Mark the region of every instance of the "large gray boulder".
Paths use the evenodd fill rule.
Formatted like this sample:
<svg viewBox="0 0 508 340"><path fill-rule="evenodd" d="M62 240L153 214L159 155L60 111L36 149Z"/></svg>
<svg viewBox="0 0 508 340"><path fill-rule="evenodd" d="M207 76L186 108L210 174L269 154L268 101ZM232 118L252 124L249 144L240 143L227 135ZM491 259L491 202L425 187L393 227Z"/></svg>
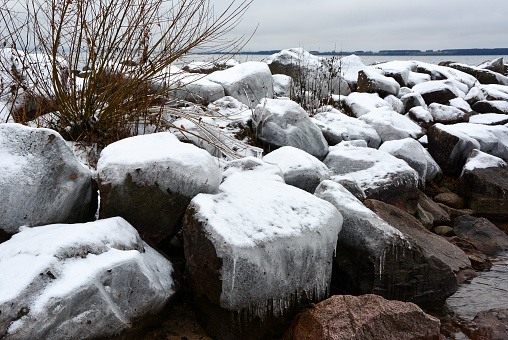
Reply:
<svg viewBox="0 0 508 340"><path fill-rule="evenodd" d="M330 170L326 166L326 165L313 156L302 150L289 146L285 146L271 152L262 158L264 161L278 166L282 171L284 176L284 180L287 184L292 185L308 192L313 193L315 189L321 181L329 179L331 174Z"/></svg>
<svg viewBox="0 0 508 340"><path fill-rule="evenodd" d="M430 127L427 134L428 138L428 148L429 152L442 169L444 174L455 175L461 174L460 173L469 153L474 149L480 149L480 145L477 140L459 131L456 131L449 127L453 125L444 125L439 123Z"/></svg>
<svg viewBox="0 0 508 340"><path fill-rule="evenodd" d="M503 74L492 71L488 69L468 65L459 63L452 63L448 66L450 67L471 75L475 77L482 84L495 84L508 85L508 77L504 76Z"/></svg>
<svg viewBox="0 0 508 340"><path fill-rule="evenodd" d="M325 157L328 152L328 145L321 131L310 119L306 111L294 101L281 99L263 99L254 112L252 118L257 138L269 148L276 148L284 146L292 146L303 150L321 160Z"/></svg>
<svg viewBox="0 0 508 340"><path fill-rule="evenodd" d="M311 302L318 302L327 296L330 286L333 254L342 222L341 214L330 204L300 189L285 184L283 180L270 172L266 174L251 162L252 166L231 168L217 195L201 194L193 199L185 216L183 232L187 275L197 307L198 320L209 335L218 339L260 339L280 335L287 327L300 308Z"/></svg>
<svg viewBox="0 0 508 340"><path fill-rule="evenodd" d="M400 88L400 84L394 79L390 77L386 77L375 70L365 69L358 72L357 92L378 93L381 97L385 97L391 95L397 96L399 92Z"/></svg>
<svg viewBox="0 0 508 340"><path fill-rule="evenodd" d="M374 148L378 148L381 143L381 139L378 133L373 127L361 120L346 115L334 108L330 107L326 107L317 111L320 111L311 118L311 119L321 130L329 145L336 145L342 141L355 140L365 140L368 146Z"/></svg>
<svg viewBox="0 0 508 340"><path fill-rule="evenodd" d="M243 63L225 70L213 72L204 79L220 84L224 89L225 95L233 97L253 109L263 98L273 98L273 78L269 68L265 63L252 61Z"/></svg>
<svg viewBox="0 0 508 340"><path fill-rule="evenodd" d="M459 193L466 201L469 207L479 214L499 218L508 217L508 166L506 162L499 158L482 152L475 149L470 153L462 171L457 188Z"/></svg>
<svg viewBox="0 0 508 340"><path fill-rule="evenodd" d="M385 152L370 148L351 146L342 143L338 145L330 148L330 152L324 162L332 172L331 180L338 182L345 179L351 181L356 182L365 193L366 197L377 199L396 205L398 205L413 213L416 211L418 198L416 190L418 186L419 177L418 173L403 160L397 158Z"/></svg>
<svg viewBox="0 0 508 340"><path fill-rule="evenodd" d="M436 103L432 103L428 106L428 110L432 116L435 123L451 124L455 123L464 122L469 122L469 114L458 108L451 106Z"/></svg>
<svg viewBox="0 0 508 340"><path fill-rule="evenodd" d="M420 179L420 183L424 185L425 183L433 180L440 171L439 165L432 159L432 157L424 147L417 141L411 138L404 138L406 139L391 141L387 141L382 144L379 149L407 162L412 168L418 172Z"/></svg>
<svg viewBox="0 0 508 340"><path fill-rule="evenodd" d="M366 93L354 92L346 96L341 98L341 103L345 111L349 116L358 118L374 110L381 108L388 109L392 110L392 106L381 98L379 96L377 93Z"/></svg>
<svg viewBox="0 0 508 340"><path fill-rule="evenodd" d="M22 225L34 226L55 223L70 223L90 221L94 218L97 207L97 189L90 170L80 163L70 148L57 132L49 129L41 129L31 128L18 124L0 124L0 190L2 194L0 201L0 229L9 234L15 234Z"/></svg>
<svg viewBox="0 0 508 340"><path fill-rule="evenodd" d="M411 89L415 92L420 94L425 101L428 106L432 103L445 103L454 98L458 97L459 95L455 89L451 86L444 82L440 81L431 81L417 84Z"/></svg>
<svg viewBox="0 0 508 340"><path fill-rule="evenodd" d="M382 141L395 140L407 138L409 137L417 139L424 135L424 132L420 126L407 117L396 112L391 109L379 108L381 109L376 109L358 118L373 127L379 135Z"/></svg>
<svg viewBox="0 0 508 340"><path fill-rule="evenodd" d="M127 138L108 145L102 152L97 166L101 199L101 205L99 214L101 218L117 216L123 217L137 229L143 237L147 237L157 243L174 235L180 228L179 222L192 198L199 193L213 193L217 192L221 179L221 172L213 157L207 152L191 144L181 142L172 133L164 132Z"/></svg>
<svg viewBox="0 0 508 340"><path fill-rule="evenodd" d="M453 223L453 229L455 234L462 239L470 242L480 251L487 255L494 256L504 251L508 250L508 235L487 219L483 218L478 218L468 215L464 215L456 218Z"/></svg>
<svg viewBox="0 0 508 340"><path fill-rule="evenodd" d="M338 237L336 255L334 259L333 286L352 294L377 294L389 299L417 302L415 303L441 300L453 294L458 288L457 278L450 266L418 244L418 240L393 227L370 210L338 183L331 181L323 181L316 190L315 195L333 204L341 213L344 219L343 227Z"/></svg>
<svg viewBox="0 0 508 340"><path fill-rule="evenodd" d="M187 73L182 71L176 75L177 80L173 80L172 85L175 89L171 92L171 96L182 100L202 104L207 104L225 96L225 89L219 84L206 79L204 74L185 74Z"/></svg>
<svg viewBox="0 0 508 340"><path fill-rule="evenodd" d="M120 217L82 224L57 224L23 229L9 240L0 245L0 269L3 275L0 285L0 338L13 340L50 339L92 339L110 337L132 327L133 322L145 316L159 312L175 293L172 264L168 260L142 241L135 229Z"/></svg>

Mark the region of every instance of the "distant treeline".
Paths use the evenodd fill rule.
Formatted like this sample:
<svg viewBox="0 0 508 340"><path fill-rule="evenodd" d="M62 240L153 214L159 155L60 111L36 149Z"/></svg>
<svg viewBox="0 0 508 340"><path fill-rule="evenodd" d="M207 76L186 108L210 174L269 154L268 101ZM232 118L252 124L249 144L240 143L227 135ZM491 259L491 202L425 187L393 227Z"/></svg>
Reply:
<svg viewBox="0 0 508 340"><path fill-rule="evenodd" d="M459 55L508 55L508 48L492 48L478 49L458 49L432 50L420 51L422 50L382 50L378 52L366 51L356 51L352 52L346 51L333 51L329 52L313 51L309 52L315 55L349 55L353 54L358 55L385 55L389 56L410 55L412 56L417 55L444 55L448 56ZM236 54L263 55L271 55L280 52L280 50L269 50L265 51L254 51L249 52L245 51Z"/></svg>

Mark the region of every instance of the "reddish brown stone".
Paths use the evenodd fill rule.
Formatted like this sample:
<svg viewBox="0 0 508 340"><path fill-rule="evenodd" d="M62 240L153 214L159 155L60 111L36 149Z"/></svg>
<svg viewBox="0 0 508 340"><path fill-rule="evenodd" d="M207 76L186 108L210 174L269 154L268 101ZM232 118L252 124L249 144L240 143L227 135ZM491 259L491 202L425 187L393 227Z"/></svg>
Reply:
<svg viewBox="0 0 508 340"><path fill-rule="evenodd" d="M398 340L403 339L407 340L414 339L440 339L440 320L424 313L418 306L413 303L387 300L379 296L370 294L356 297L348 295L341 296L339 295L333 296L298 315L287 332L283 336L283 340L297 340L301 339L312 340L321 340L325 339L336 340L366 340L373 339Z"/></svg>

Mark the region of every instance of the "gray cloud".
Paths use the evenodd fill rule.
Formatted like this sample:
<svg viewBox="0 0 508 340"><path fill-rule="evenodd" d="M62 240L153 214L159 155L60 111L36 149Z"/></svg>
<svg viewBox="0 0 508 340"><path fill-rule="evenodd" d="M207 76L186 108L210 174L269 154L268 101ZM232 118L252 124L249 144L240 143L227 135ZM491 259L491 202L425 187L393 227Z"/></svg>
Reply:
<svg viewBox="0 0 508 340"><path fill-rule="evenodd" d="M414 49L481 48L508 47L508 0L433 0L422 1L392 0L360 0L354 1L310 0L254 0L244 19L232 33L236 35L250 35L258 23L259 29L244 50L268 50L302 46L309 50L326 50L341 49L345 51L395 49ZM221 8L228 0L217 0L213 3Z"/></svg>

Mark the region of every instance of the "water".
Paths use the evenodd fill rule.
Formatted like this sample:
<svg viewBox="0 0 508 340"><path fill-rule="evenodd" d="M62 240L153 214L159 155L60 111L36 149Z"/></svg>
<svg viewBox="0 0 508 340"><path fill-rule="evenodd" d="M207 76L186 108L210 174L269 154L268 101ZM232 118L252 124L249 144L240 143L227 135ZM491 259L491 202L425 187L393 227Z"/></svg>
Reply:
<svg viewBox="0 0 508 340"><path fill-rule="evenodd" d="M452 296L447 299L444 305L437 308L428 309L427 312L441 319L442 325L442 331L447 337L447 339L470 339L467 335L468 324L473 320L477 313L494 308L508 308L508 252L505 252L492 259L493 266L490 271L482 272L477 272L478 276L469 282L461 284L457 292Z"/></svg>
<svg viewBox="0 0 508 340"><path fill-rule="evenodd" d="M508 61L508 56L498 55L472 55L442 56L420 55L418 56L360 56L365 65L370 65L375 63L399 60L412 60L425 62L433 64L438 64L443 61L451 61L459 63L462 63L473 66L479 65L485 61L495 59L499 57L503 57L506 64ZM248 61L260 61L268 57L268 55L248 54L240 54L232 58L242 63ZM187 58L186 61L204 61L219 58L226 58L229 56L219 55L192 55Z"/></svg>

